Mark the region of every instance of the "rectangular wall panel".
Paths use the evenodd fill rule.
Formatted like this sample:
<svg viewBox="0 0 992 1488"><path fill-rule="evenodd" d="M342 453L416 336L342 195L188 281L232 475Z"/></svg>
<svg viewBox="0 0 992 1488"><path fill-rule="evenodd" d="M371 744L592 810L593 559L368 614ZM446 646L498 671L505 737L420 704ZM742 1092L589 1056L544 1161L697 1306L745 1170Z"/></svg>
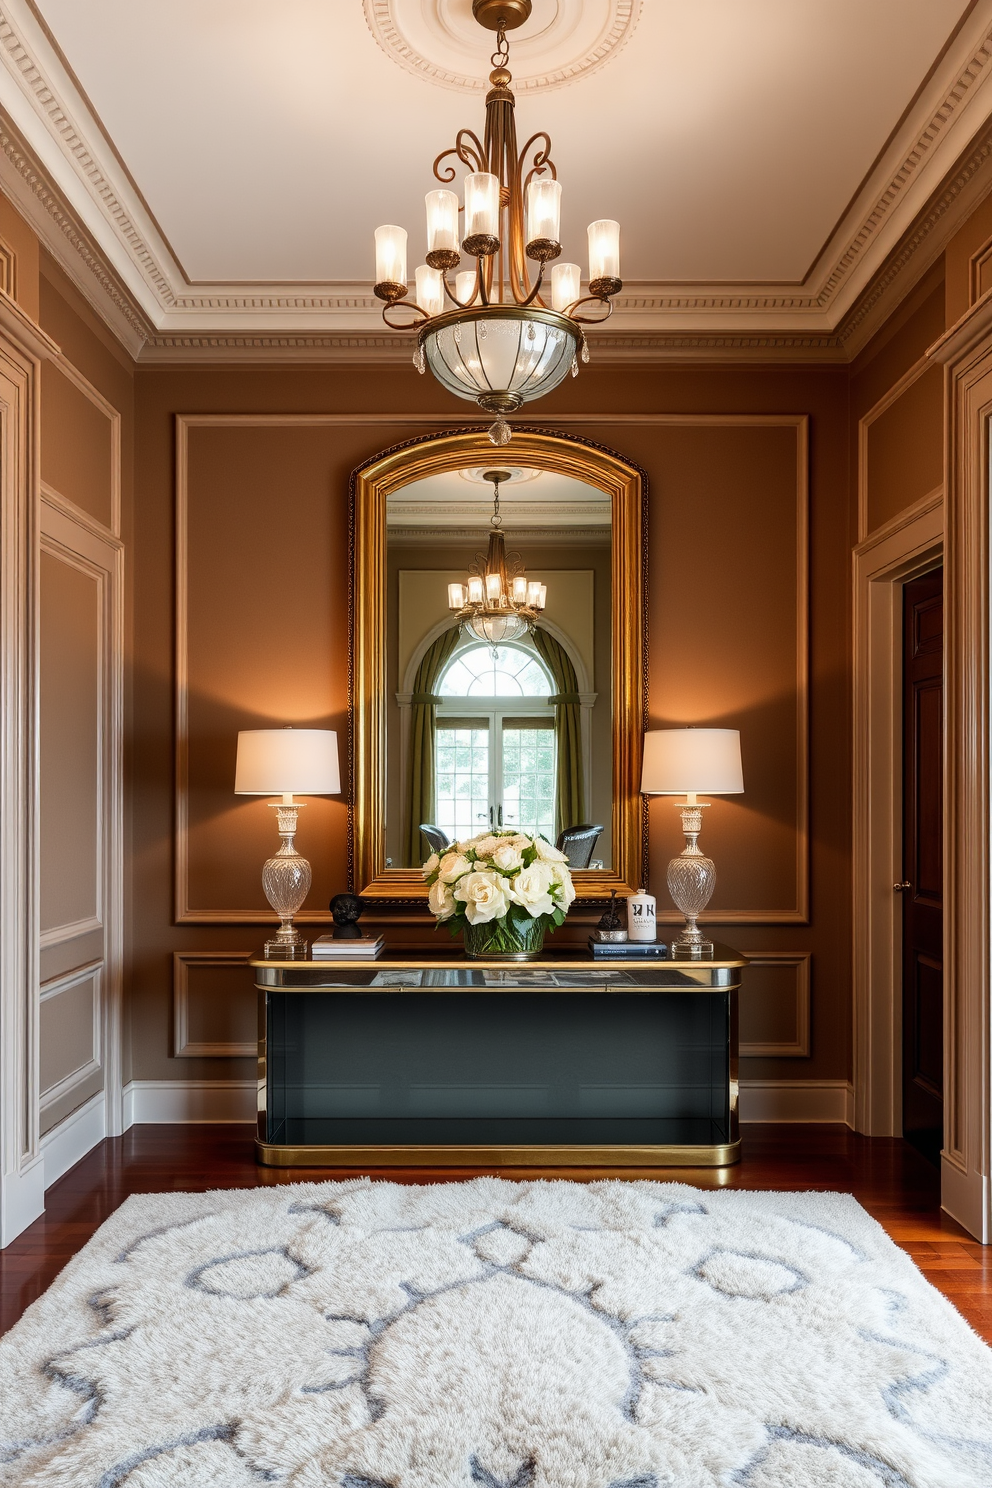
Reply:
<svg viewBox="0 0 992 1488"><path fill-rule="evenodd" d="M42 480L115 534L119 529L120 502L119 481L119 415L79 373L63 360L45 362L42 366Z"/></svg>
<svg viewBox="0 0 992 1488"><path fill-rule="evenodd" d="M101 904L101 749L102 577L70 556L43 550L41 557L40 651L41 944L45 945L99 927Z"/></svg>
<svg viewBox="0 0 992 1488"><path fill-rule="evenodd" d="M173 959L174 1057L253 1057L257 1048L257 991L248 962L256 952L248 951L176 952Z"/></svg>
<svg viewBox="0 0 992 1488"><path fill-rule="evenodd" d="M807 1057L810 1052L810 1033L811 955L807 952L770 951L748 951L749 964L746 971L740 1003L740 1053L742 1057Z"/></svg>

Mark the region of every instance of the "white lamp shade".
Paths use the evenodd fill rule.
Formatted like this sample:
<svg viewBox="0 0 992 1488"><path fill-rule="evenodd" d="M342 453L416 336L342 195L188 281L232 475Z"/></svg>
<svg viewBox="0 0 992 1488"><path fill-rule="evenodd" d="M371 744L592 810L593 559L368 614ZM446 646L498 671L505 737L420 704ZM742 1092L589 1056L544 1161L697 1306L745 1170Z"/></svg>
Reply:
<svg viewBox="0 0 992 1488"><path fill-rule="evenodd" d="M239 731L236 770L235 793L260 795L291 794L339 794L341 787L336 732L326 730L287 728Z"/></svg>
<svg viewBox="0 0 992 1488"><path fill-rule="evenodd" d="M641 792L645 794L721 794L740 793L744 791L739 731L731 729L686 728L649 731L644 738Z"/></svg>

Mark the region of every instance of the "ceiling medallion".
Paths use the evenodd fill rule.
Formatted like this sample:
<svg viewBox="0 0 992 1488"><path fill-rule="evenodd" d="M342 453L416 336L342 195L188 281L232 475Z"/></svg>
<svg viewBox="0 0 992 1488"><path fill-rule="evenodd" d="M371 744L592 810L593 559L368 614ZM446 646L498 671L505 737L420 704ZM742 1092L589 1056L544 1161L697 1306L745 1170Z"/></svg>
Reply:
<svg viewBox="0 0 992 1488"><path fill-rule="evenodd" d="M565 86L607 64L628 40L638 21L644 0L537 0L526 34L515 44L516 90L521 92ZM364 0L365 19L377 43L396 63L415 75L452 90L479 92L486 85L473 66L478 44L469 0Z"/></svg>
<svg viewBox="0 0 992 1488"><path fill-rule="evenodd" d="M529 631L546 604L547 586L538 580L528 580L517 554L507 556L500 509L499 485L511 477L508 470L492 470L485 473L485 479L493 484L494 502L487 554L479 553L465 583L448 584L448 604L458 623L463 625L479 639L493 646L519 638Z"/></svg>
<svg viewBox="0 0 992 1488"><path fill-rule="evenodd" d="M520 25L530 14L531 0L473 0L473 12L480 24L497 33L483 141L470 129L460 129L453 146L434 159L434 177L446 185L456 179L456 161L466 167L463 207L456 192L444 188L427 193L427 261L415 270L415 298L407 299L407 230L392 224L375 229L376 296L384 301L383 318L391 328L419 334L413 363L422 374L427 366L445 388L498 417L489 432L493 444L505 445L512 435L505 416L555 388L589 356L582 326L607 320L620 289L619 222L603 219L588 227L589 283L584 295L577 263L554 263L547 288L545 270L563 252L559 238L561 194L549 134L539 130L518 152L506 30ZM460 264L462 250L476 261L475 268L450 275Z"/></svg>

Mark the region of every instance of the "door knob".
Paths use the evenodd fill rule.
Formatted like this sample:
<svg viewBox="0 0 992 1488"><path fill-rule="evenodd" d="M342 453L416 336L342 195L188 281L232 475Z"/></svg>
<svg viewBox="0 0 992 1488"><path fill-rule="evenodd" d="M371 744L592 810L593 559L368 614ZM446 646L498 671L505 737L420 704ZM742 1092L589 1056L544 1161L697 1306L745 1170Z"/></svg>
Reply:
<svg viewBox="0 0 992 1488"><path fill-rule="evenodd" d="M902 881L904 882L895 883L893 886L894 891L901 892L911 889L912 885L910 881Z"/></svg>

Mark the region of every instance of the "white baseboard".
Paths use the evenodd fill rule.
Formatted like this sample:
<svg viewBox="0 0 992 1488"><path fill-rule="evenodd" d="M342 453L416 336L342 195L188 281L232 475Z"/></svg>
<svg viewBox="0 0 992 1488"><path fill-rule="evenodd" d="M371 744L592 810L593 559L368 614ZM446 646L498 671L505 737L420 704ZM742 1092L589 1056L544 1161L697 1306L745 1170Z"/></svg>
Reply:
<svg viewBox="0 0 992 1488"><path fill-rule="evenodd" d="M6 1246L44 1213L44 1161L41 1153L18 1170L3 1175L0 1197L0 1248Z"/></svg>
<svg viewBox="0 0 992 1488"><path fill-rule="evenodd" d="M203 1123L254 1122L256 1114L256 1081L206 1080L149 1081L134 1080L125 1085L123 1095L123 1123L125 1131L134 1124L157 1123Z"/></svg>
<svg viewBox="0 0 992 1488"><path fill-rule="evenodd" d="M41 1138L40 1147L44 1163L44 1184L45 1190L106 1137L106 1095L102 1090L72 1112Z"/></svg>
<svg viewBox="0 0 992 1488"><path fill-rule="evenodd" d="M842 1123L854 1129L854 1094L851 1084L842 1080L754 1080L740 1081L740 1120L744 1123Z"/></svg>
<svg viewBox="0 0 992 1488"><path fill-rule="evenodd" d="M963 1171L942 1154L941 1161L941 1208L984 1245L992 1244L992 1199L990 1195L990 1181L988 1177L975 1172L970 1173Z"/></svg>
<svg viewBox="0 0 992 1488"><path fill-rule="evenodd" d="M132 1081L124 1088L124 1126L146 1123L254 1122L256 1107L256 1086L255 1081L191 1080L187 1081ZM838 1080L750 1080L741 1082L741 1120L747 1122L833 1122L853 1126L853 1090L847 1082Z"/></svg>

